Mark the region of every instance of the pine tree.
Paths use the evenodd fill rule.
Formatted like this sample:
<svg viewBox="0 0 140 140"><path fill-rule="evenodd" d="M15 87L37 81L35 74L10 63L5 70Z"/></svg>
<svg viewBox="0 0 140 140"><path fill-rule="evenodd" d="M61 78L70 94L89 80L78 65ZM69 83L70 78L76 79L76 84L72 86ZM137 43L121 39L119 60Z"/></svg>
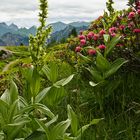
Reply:
<svg viewBox="0 0 140 140"><path fill-rule="evenodd" d="M71 36L76 37L77 36L77 32L75 27L74 27L71 32L69 36L70 37Z"/></svg>

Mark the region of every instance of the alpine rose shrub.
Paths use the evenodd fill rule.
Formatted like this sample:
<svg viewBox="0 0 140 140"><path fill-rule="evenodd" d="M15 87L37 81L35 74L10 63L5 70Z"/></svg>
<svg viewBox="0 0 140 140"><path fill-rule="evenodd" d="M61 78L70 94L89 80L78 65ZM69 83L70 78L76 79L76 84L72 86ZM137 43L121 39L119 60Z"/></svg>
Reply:
<svg viewBox="0 0 140 140"><path fill-rule="evenodd" d="M110 53L109 59L112 60L116 59L118 57L122 57L127 59L131 59L135 57L134 54L139 52L140 40L140 1L135 2L137 3L130 4L130 8L126 10L119 11L115 12L111 15L110 15L106 12L96 20L92 22L88 30L80 32L78 37L75 40L75 52L79 52L83 55L91 58L91 56L96 56L95 54L99 52L103 54L103 56L109 46L108 43L113 39L120 37L120 39L113 49L112 53ZM108 40L107 37L105 41L105 36L108 36Z"/></svg>

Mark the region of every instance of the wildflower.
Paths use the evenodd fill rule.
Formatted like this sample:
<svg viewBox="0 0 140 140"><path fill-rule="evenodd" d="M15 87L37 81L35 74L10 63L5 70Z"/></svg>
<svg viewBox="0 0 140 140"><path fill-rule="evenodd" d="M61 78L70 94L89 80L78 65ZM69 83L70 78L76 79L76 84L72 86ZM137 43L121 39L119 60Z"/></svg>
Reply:
<svg viewBox="0 0 140 140"><path fill-rule="evenodd" d="M111 36L114 37L116 36L116 33L111 33Z"/></svg>
<svg viewBox="0 0 140 140"><path fill-rule="evenodd" d="M80 52L81 51L81 47L79 46L78 45L75 49L75 52Z"/></svg>
<svg viewBox="0 0 140 140"><path fill-rule="evenodd" d="M120 25L119 28L120 30L124 30L125 28L125 26L124 25Z"/></svg>
<svg viewBox="0 0 140 140"><path fill-rule="evenodd" d="M113 27L109 29L109 33L112 34L116 31L117 31L117 28L115 27Z"/></svg>
<svg viewBox="0 0 140 140"><path fill-rule="evenodd" d="M86 44L86 40L84 39L83 38L80 42L81 46L84 46Z"/></svg>
<svg viewBox="0 0 140 140"><path fill-rule="evenodd" d="M103 45L99 45L98 47L100 50L104 50L106 47L106 46L102 44Z"/></svg>
<svg viewBox="0 0 140 140"><path fill-rule="evenodd" d="M140 9L138 9L137 12L140 16Z"/></svg>
<svg viewBox="0 0 140 140"><path fill-rule="evenodd" d="M81 40L87 38L83 35L79 35L78 38Z"/></svg>
<svg viewBox="0 0 140 140"><path fill-rule="evenodd" d="M106 35L106 31L102 29L99 33L102 37L105 33Z"/></svg>
<svg viewBox="0 0 140 140"><path fill-rule="evenodd" d="M128 16L129 19L131 19L135 17L135 12L130 12Z"/></svg>
<svg viewBox="0 0 140 140"><path fill-rule="evenodd" d="M96 34L94 34L93 38L96 42L98 40L99 36Z"/></svg>
<svg viewBox="0 0 140 140"><path fill-rule="evenodd" d="M140 29L134 29L133 32L136 33L140 33Z"/></svg>
<svg viewBox="0 0 140 140"><path fill-rule="evenodd" d="M92 49L89 49L88 52L89 55L91 56L96 54L96 50Z"/></svg>
<svg viewBox="0 0 140 140"><path fill-rule="evenodd" d="M94 35L94 33L93 32L89 32L87 36L89 38L87 39L92 39Z"/></svg>
<svg viewBox="0 0 140 140"><path fill-rule="evenodd" d="M136 6L140 6L140 2L136 2Z"/></svg>

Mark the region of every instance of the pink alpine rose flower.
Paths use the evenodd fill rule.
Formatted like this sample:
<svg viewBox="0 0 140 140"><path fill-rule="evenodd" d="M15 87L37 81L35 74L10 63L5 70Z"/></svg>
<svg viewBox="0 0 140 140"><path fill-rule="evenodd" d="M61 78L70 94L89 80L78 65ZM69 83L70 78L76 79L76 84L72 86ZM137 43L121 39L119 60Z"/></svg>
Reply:
<svg viewBox="0 0 140 140"><path fill-rule="evenodd" d="M140 16L140 9L138 9L137 12Z"/></svg>
<svg viewBox="0 0 140 140"><path fill-rule="evenodd" d="M130 12L128 16L129 19L131 19L135 17L135 12Z"/></svg>
<svg viewBox="0 0 140 140"><path fill-rule="evenodd" d="M116 36L116 33L112 33L111 36L114 37Z"/></svg>
<svg viewBox="0 0 140 140"><path fill-rule="evenodd" d="M134 29L133 32L136 33L140 33L140 29Z"/></svg>
<svg viewBox="0 0 140 140"><path fill-rule="evenodd" d="M109 29L109 33L112 34L117 31L117 28L116 27L112 27Z"/></svg>
<svg viewBox="0 0 140 140"><path fill-rule="evenodd" d="M85 39L87 38L83 35L79 35L78 37L80 40Z"/></svg>
<svg viewBox="0 0 140 140"><path fill-rule="evenodd" d="M94 33L93 32L89 32L87 36L88 39L92 39L94 35Z"/></svg>
<svg viewBox="0 0 140 140"><path fill-rule="evenodd" d="M140 5L136 8L140 9Z"/></svg>
<svg viewBox="0 0 140 140"><path fill-rule="evenodd" d="M106 35L106 31L102 29L99 33L102 37L105 33Z"/></svg>
<svg viewBox="0 0 140 140"><path fill-rule="evenodd" d="M137 3L136 1L136 6L140 6L140 1L138 1Z"/></svg>
<svg viewBox="0 0 140 140"><path fill-rule="evenodd" d="M100 37L96 34L94 34L93 38L96 42L99 38Z"/></svg>
<svg viewBox="0 0 140 140"><path fill-rule="evenodd" d="M119 28L120 30L124 30L125 28L125 26L124 25L120 25Z"/></svg>
<svg viewBox="0 0 140 140"><path fill-rule="evenodd" d="M98 47L100 50L104 50L106 47L106 46L102 44L103 45L99 45Z"/></svg>
<svg viewBox="0 0 140 140"><path fill-rule="evenodd" d="M86 43L86 41L87 40L84 39L80 40L81 47L82 45L83 47Z"/></svg>
<svg viewBox="0 0 140 140"><path fill-rule="evenodd" d="M96 50L92 49L89 49L88 52L89 55L91 56L96 54L97 53Z"/></svg>
<svg viewBox="0 0 140 140"><path fill-rule="evenodd" d="M75 52L80 52L81 51L81 47L79 46L78 45L75 49Z"/></svg>

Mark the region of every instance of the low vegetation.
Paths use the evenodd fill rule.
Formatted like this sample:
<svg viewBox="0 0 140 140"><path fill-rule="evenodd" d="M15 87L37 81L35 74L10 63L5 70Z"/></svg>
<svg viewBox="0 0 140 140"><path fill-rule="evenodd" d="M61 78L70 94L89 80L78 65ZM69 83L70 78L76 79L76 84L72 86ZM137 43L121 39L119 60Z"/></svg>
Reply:
<svg viewBox="0 0 140 140"><path fill-rule="evenodd" d="M140 44L140 0L129 0L128 4L129 8L121 11L117 11L112 7L113 2L112 0L108 0L107 4L107 11L96 20L92 22L88 30L82 31L76 36L70 36L66 43L53 46L47 47L46 41L51 32L51 27L46 28L47 10L47 0L40 0L40 10L39 17L40 25L38 28L35 36L30 36L30 45L27 47L22 46L18 47L1 47L0 50L0 104L0 139L7 140L39 140L37 139L44 140L140 140L140 74L139 70L140 66L140 52L139 48Z"/></svg>

